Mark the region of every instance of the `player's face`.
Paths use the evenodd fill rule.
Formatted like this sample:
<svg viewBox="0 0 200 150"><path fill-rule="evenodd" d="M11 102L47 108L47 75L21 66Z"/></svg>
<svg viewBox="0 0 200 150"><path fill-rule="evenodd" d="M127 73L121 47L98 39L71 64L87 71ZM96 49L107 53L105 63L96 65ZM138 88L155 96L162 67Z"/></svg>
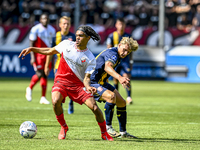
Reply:
<svg viewBox="0 0 200 150"><path fill-rule="evenodd" d="M46 15L42 15L40 18L41 25L42 24L45 28L47 26L49 19L48 21L48 16Z"/></svg>
<svg viewBox="0 0 200 150"><path fill-rule="evenodd" d="M118 53L121 58L124 58L131 53L131 48L130 50L128 44L119 44L118 47Z"/></svg>
<svg viewBox="0 0 200 150"><path fill-rule="evenodd" d="M65 19L61 19L61 23L60 21L59 26L61 28L61 32L65 32L64 33L69 31L69 30L71 26L71 25L70 21Z"/></svg>
<svg viewBox="0 0 200 150"><path fill-rule="evenodd" d="M88 37L84 34L85 33L79 30L77 30L76 33L76 46L79 47L86 47L87 44L90 38L88 35Z"/></svg>
<svg viewBox="0 0 200 150"><path fill-rule="evenodd" d="M121 22L122 21L117 20L115 27L116 27L117 31L122 32L124 32L126 26L125 23Z"/></svg>

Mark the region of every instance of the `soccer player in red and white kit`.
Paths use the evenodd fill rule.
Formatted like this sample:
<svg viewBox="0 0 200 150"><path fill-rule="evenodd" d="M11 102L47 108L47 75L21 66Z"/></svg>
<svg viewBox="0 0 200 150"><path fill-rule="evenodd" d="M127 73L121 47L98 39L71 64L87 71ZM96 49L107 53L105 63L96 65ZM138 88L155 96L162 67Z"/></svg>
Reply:
<svg viewBox="0 0 200 150"><path fill-rule="evenodd" d="M106 123L103 116L102 112L97 105L94 99L93 95L98 90L94 87L90 87L90 76L95 69L96 65L96 60L94 56L91 51L87 48L87 44L91 37L95 41L99 41L100 37L91 27L87 26L80 26L76 32L76 42L65 40L61 42L56 46L52 48L44 48L30 47L21 51L19 57L23 56L22 58L28 54L32 51L36 53L47 55L51 55L60 53L61 55L60 63L54 80L54 84L52 88L52 101L53 107L57 120L61 124L61 129L57 139L65 139L67 130L68 132L68 127L64 118L63 109L60 103L64 103L67 96L74 101L80 104L84 104L91 109L94 114L99 126L101 130L101 136L103 140L113 141L113 138L107 133L106 128Z"/></svg>
<svg viewBox="0 0 200 150"><path fill-rule="evenodd" d="M41 104L50 104L50 103L46 98L47 78L47 77L44 72L44 70L46 59L46 55L44 55L37 53L31 52L31 58L30 62L33 66L36 73L32 76L31 81L29 87L26 88L26 99L29 101L33 100L32 99L32 90L33 88L40 79L40 83L42 90L42 95L40 101ZM40 17L40 23L32 27L29 37L30 41L30 47L51 47L51 42L52 38L55 34L56 31L55 30L52 26L48 24L48 15L46 14L42 14Z"/></svg>

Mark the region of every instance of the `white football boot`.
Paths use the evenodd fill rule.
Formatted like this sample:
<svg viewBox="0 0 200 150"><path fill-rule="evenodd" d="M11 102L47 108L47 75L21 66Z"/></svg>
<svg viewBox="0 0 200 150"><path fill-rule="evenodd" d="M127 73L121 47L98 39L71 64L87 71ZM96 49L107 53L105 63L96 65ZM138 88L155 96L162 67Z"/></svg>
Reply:
<svg viewBox="0 0 200 150"><path fill-rule="evenodd" d="M131 97L127 97L126 101L128 105L133 104L132 98Z"/></svg>
<svg viewBox="0 0 200 150"><path fill-rule="evenodd" d="M27 86L26 91L26 95L25 96L27 100L28 101L30 101L28 102L32 101L32 91L29 86L28 88Z"/></svg>
<svg viewBox="0 0 200 150"><path fill-rule="evenodd" d="M50 104L50 103L43 95L40 100L40 104Z"/></svg>

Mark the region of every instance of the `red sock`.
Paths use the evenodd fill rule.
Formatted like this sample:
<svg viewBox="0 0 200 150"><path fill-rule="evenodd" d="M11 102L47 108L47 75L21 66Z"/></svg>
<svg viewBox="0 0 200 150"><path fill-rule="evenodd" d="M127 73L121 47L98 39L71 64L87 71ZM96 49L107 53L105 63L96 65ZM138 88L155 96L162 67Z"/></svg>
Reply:
<svg viewBox="0 0 200 150"><path fill-rule="evenodd" d="M56 114L56 118L58 122L59 122L61 126L66 127L67 127L67 125L64 118L64 114L62 112L62 114L58 116Z"/></svg>
<svg viewBox="0 0 200 150"><path fill-rule="evenodd" d="M32 89L34 86L39 80L38 76L36 74L32 76L31 81L29 87Z"/></svg>
<svg viewBox="0 0 200 150"><path fill-rule="evenodd" d="M104 119L104 122L100 122L102 123L98 122L98 124L101 130L101 133L105 133L107 131L106 128L106 123Z"/></svg>
<svg viewBox="0 0 200 150"><path fill-rule="evenodd" d="M47 79L42 77L40 80L40 84L42 88L42 96L44 96L45 98L47 86Z"/></svg>

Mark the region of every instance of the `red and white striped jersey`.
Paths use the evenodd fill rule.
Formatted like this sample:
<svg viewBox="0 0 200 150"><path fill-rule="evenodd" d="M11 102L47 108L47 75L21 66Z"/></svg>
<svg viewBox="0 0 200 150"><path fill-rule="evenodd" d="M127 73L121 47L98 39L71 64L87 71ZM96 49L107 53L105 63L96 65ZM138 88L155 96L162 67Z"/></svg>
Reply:
<svg viewBox="0 0 200 150"><path fill-rule="evenodd" d="M32 28L30 32L29 38L31 41L35 41L34 43L34 47L50 47L51 45L52 37L55 36L56 31L51 25L47 25L47 28L46 28L40 23L32 27Z"/></svg>
<svg viewBox="0 0 200 150"><path fill-rule="evenodd" d="M60 81L68 82L69 84L78 83L73 76L74 76L74 73L83 83L83 80L86 72L87 73L92 74L95 69L96 65L96 60L94 56L91 51L87 48L85 50L81 50L77 49L75 42L67 40L64 40L56 46L55 47L55 48L58 52L62 54L60 62L56 75L55 80L57 80L61 79Z"/></svg>

